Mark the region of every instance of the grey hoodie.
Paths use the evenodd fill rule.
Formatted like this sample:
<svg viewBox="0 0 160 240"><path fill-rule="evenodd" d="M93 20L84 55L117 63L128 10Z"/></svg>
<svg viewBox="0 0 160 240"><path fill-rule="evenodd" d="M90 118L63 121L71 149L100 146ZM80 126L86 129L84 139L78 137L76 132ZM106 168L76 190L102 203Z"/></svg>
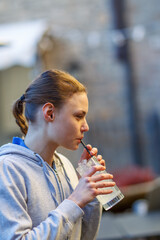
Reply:
<svg viewBox="0 0 160 240"><path fill-rule="evenodd" d="M72 201L66 199L71 193L78 183L78 179L75 171L69 160L60 154L56 153L56 167L58 175L56 173L40 156L29 149L15 144L10 143L0 147L0 240L16 240L20 239L31 240L63 240L67 239L74 240L80 240L78 239L89 240L96 239L96 236L98 229L101 216L101 207L96 199L95 200L82 209Z"/></svg>

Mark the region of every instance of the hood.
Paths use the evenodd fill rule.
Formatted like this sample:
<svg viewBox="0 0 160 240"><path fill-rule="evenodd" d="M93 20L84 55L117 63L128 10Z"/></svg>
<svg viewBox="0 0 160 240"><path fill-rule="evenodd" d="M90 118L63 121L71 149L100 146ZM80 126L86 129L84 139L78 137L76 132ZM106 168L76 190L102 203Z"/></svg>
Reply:
<svg viewBox="0 0 160 240"><path fill-rule="evenodd" d="M12 154L20 157L27 158L27 160L32 161L33 161L39 165L41 162L42 164L43 159L37 154L31 150L19 145L11 143L7 143L9 144L6 144L0 147L0 157L4 156L4 157L8 155L12 155Z"/></svg>
<svg viewBox="0 0 160 240"><path fill-rule="evenodd" d="M52 196L54 200L58 207L58 203L55 197L55 189L52 182L54 181L51 178L49 171L52 171L55 177L58 189L59 189L60 194L61 202L64 200L64 196L63 187L59 180L58 176L57 175L57 171L53 170L49 165L48 163L44 161L40 155L36 153L29 149L19 145L11 143L9 143L0 147L0 159L7 156L12 155L20 159L24 159L24 158L29 162L33 162L38 165L42 167L44 174L49 186L51 193ZM68 176L62 162L61 161L59 157L59 159L63 168L66 180L72 193L73 189L71 184Z"/></svg>

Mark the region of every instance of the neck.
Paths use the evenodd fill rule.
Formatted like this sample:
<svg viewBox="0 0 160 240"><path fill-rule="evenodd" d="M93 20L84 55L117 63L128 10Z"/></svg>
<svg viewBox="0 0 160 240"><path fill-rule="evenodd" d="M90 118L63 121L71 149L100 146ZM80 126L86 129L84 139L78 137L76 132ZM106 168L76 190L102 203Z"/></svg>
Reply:
<svg viewBox="0 0 160 240"><path fill-rule="evenodd" d="M57 147L54 143L48 141L44 136L44 135L41 136L38 134L37 133L33 134L33 131L31 135L29 131L28 132L24 140L26 146L36 153L40 155L43 159L45 161L51 166L52 166L53 158L54 153Z"/></svg>

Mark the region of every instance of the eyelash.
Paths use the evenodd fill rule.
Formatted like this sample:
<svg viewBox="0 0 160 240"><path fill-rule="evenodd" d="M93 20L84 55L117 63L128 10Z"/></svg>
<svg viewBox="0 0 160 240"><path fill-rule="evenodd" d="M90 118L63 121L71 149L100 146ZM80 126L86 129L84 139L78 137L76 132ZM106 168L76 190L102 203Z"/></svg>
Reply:
<svg viewBox="0 0 160 240"><path fill-rule="evenodd" d="M76 118L78 119L82 119L84 117L81 115L77 115Z"/></svg>

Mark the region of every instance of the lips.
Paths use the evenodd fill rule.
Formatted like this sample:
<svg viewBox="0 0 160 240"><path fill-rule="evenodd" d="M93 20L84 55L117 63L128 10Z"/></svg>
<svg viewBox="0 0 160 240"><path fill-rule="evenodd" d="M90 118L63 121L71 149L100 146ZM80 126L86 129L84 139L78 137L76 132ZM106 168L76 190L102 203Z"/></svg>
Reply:
<svg viewBox="0 0 160 240"><path fill-rule="evenodd" d="M83 138L82 136L81 138L77 138L77 139L80 143Z"/></svg>
<svg viewBox="0 0 160 240"><path fill-rule="evenodd" d="M83 138L84 137L82 137L77 139L81 141Z"/></svg>

